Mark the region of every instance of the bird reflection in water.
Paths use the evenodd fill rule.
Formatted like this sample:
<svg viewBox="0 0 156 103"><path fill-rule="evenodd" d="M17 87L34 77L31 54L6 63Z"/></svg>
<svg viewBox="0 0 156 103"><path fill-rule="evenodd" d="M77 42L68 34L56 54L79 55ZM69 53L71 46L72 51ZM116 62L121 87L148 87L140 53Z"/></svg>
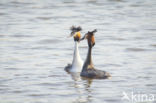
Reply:
<svg viewBox="0 0 156 103"><path fill-rule="evenodd" d="M92 89L90 88L93 81L93 79L85 78L80 76L80 73L74 73L68 72L68 74L70 74L72 79L74 80L74 87L76 91L76 92L78 95L77 99L74 100L73 103L83 103L81 102L86 103L87 103L91 102L93 97L92 93Z"/></svg>

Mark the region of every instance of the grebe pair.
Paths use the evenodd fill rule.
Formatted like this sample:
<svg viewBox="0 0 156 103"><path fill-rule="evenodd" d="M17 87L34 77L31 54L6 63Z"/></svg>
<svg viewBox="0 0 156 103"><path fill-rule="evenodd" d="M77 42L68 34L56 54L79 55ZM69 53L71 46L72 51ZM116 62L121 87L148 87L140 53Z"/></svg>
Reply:
<svg viewBox="0 0 156 103"><path fill-rule="evenodd" d="M89 30L88 33L85 34L83 38L81 38L81 36L80 31L81 31L80 27L77 27L77 28L73 26L71 29L72 30L71 35L71 36L73 35L75 43L75 47L73 61L71 66L69 63L69 65L65 67L65 70L69 72L76 72L74 71L78 72L81 71L80 75L83 77L94 79L105 79L111 76L110 75L110 74L104 71L95 69L92 61L92 48L94 47L95 43L94 33L98 31L96 29L90 32ZM79 41L83 40L86 39L87 39L88 43L88 52L87 57L84 63L84 65L80 57L78 49L78 45Z"/></svg>

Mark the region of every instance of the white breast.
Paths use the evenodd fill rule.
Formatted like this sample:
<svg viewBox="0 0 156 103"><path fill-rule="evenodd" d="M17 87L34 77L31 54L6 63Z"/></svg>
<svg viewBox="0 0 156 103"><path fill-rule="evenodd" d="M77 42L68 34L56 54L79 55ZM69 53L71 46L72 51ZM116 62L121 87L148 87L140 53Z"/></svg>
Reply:
<svg viewBox="0 0 156 103"><path fill-rule="evenodd" d="M72 64L70 71L71 72L81 72L83 64L83 62L81 58L79 52L78 43L77 40L75 43L75 47L74 52Z"/></svg>

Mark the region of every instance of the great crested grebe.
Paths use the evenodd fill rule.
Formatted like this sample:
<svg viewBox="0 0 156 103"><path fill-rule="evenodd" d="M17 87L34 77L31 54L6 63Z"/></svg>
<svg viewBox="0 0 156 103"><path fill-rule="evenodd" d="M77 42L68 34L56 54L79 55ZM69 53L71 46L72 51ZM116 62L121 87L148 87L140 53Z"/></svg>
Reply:
<svg viewBox="0 0 156 103"><path fill-rule="evenodd" d="M104 71L95 69L92 61L92 53L91 55L92 51L92 47L96 44L95 43L94 33L98 31L96 29L90 32L89 30L84 36L81 40L87 39L88 41L88 52L86 60L84 63L83 68L80 75L83 77L85 77L95 79L105 79L111 76L110 75L110 74Z"/></svg>
<svg viewBox="0 0 156 103"><path fill-rule="evenodd" d="M75 27L73 26L69 29L72 31L70 36L73 36L75 44L75 46L74 51L72 64L68 64L65 68L66 71L69 72L81 72L83 64L83 62L80 56L79 51L78 45L79 45L80 40L81 36L80 31L82 30L80 26L79 27Z"/></svg>

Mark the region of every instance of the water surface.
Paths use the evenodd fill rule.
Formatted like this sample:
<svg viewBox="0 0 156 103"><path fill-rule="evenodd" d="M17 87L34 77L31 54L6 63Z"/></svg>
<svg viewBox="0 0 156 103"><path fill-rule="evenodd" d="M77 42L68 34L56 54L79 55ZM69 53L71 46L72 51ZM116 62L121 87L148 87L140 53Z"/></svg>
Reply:
<svg viewBox="0 0 156 103"><path fill-rule="evenodd" d="M156 98L156 54L156 0L0 0L0 77L0 103L130 103L128 100L121 100L123 91L130 95L130 92L146 94L155 94L155 100ZM77 79L64 71L64 68L67 64L72 62L72 58L74 43L72 38L67 38L70 32L69 27L73 25L79 25L83 27L82 35L90 30L96 29L99 31L95 34L96 44L93 50L93 61L96 68L107 71L112 75L112 79L102 80L89 80ZM83 60L85 60L87 51L87 44L85 40L80 43L80 53ZM143 102L147 103L151 102Z"/></svg>

